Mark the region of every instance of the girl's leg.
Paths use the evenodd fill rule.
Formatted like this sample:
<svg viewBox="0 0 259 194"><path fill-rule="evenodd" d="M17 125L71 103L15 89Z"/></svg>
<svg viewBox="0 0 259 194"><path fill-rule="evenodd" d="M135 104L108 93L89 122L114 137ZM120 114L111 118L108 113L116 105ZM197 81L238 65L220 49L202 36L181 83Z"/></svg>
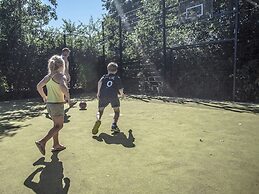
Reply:
<svg viewBox="0 0 259 194"><path fill-rule="evenodd" d="M53 149L64 148L66 147L62 145L59 143L59 131L57 131L53 136ZM59 129L61 130L63 127L64 122L64 118L62 115L62 118L59 118L55 120L55 123L59 125L59 126L63 126Z"/></svg>
<svg viewBox="0 0 259 194"><path fill-rule="evenodd" d="M53 135L53 147L56 147L54 146L59 145L59 137L58 139L59 132L57 132L57 133Z"/></svg>
<svg viewBox="0 0 259 194"><path fill-rule="evenodd" d="M64 118L63 116L53 116L52 118L54 126L49 131L45 137L44 137L39 141L38 141L42 146L43 147L45 148L45 143L46 145L47 141L53 137L54 140L54 134L55 136L56 134L54 142L59 144L58 139L58 131L63 128Z"/></svg>
<svg viewBox="0 0 259 194"><path fill-rule="evenodd" d="M55 135L54 133L53 140L53 145L52 150L62 150L66 148L65 146L59 143L59 133L58 131Z"/></svg>

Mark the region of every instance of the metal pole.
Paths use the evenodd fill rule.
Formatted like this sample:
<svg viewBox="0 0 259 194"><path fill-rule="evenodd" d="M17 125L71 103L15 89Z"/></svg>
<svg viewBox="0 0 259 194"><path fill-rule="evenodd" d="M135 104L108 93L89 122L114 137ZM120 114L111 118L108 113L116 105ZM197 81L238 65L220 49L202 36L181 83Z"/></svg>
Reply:
<svg viewBox="0 0 259 194"><path fill-rule="evenodd" d="M236 0L235 3L235 21L234 38L234 53L233 70L233 86L232 97L234 102L236 99L236 79L237 63L238 58L237 60L238 55L237 57L238 47L238 36L239 20L239 0Z"/></svg>
<svg viewBox="0 0 259 194"><path fill-rule="evenodd" d="M120 69L119 67L120 71L120 72L122 76L122 65L123 55L122 40L123 42L122 37L122 24L121 17L119 17L119 65Z"/></svg>
<svg viewBox="0 0 259 194"><path fill-rule="evenodd" d="M102 49L103 61L105 65L105 34L104 29L105 31L104 26L104 22L102 22Z"/></svg>
<svg viewBox="0 0 259 194"><path fill-rule="evenodd" d="M66 47L67 46L66 41L66 34L63 34L63 39L64 47Z"/></svg>
<svg viewBox="0 0 259 194"><path fill-rule="evenodd" d="M19 0L18 3L18 8L19 22L18 34L19 38L18 36L19 39L23 37L21 37L22 31L22 15L21 17L22 11L22 4L21 0Z"/></svg>
<svg viewBox="0 0 259 194"><path fill-rule="evenodd" d="M162 21L163 37L163 64L164 62L163 67L164 65L163 70L164 78L166 79L167 62L166 57L167 57L166 54L166 7L165 0L162 0Z"/></svg>
<svg viewBox="0 0 259 194"><path fill-rule="evenodd" d="M70 62L71 71L70 69L71 73L71 82L70 86L72 90L73 89L77 81L77 77L75 69L76 69L75 58L74 53L75 55L73 47L74 46L73 42L74 44L74 39L72 36L71 43L71 49L70 58L71 64Z"/></svg>

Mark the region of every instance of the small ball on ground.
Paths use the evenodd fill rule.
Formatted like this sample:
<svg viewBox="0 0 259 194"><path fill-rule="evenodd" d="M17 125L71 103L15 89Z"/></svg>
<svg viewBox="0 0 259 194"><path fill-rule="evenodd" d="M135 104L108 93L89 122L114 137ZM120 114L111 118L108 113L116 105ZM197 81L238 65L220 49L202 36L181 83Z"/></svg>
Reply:
<svg viewBox="0 0 259 194"><path fill-rule="evenodd" d="M87 104L85 101L81 101L79 104L80 109L82 110L86 110Z"/></svg>

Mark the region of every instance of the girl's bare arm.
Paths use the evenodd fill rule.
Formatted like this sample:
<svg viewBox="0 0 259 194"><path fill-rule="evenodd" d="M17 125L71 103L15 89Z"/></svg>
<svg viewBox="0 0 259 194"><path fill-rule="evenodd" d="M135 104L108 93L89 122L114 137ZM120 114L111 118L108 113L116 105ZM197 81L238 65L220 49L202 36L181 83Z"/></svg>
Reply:
<svg viewBox="0 0 259 194"><path fill-rule="evenodd" d="M68 87L66 83L67 82L65 76L61 74L59 74L54 77L56 78L54 78L57 83L59 83L60 88L65 97L69 104L70 102L70 96Z"/></svg>
<svg viewBox="0 0 259 194"><path fill-rule="evenodd" d="M44 91L43 88L47 83L50 79L50 76L48 75L44 77L37 85L37 90L40 95L43 99L44 102L48 101L47 100L47 96Z"/></svg>

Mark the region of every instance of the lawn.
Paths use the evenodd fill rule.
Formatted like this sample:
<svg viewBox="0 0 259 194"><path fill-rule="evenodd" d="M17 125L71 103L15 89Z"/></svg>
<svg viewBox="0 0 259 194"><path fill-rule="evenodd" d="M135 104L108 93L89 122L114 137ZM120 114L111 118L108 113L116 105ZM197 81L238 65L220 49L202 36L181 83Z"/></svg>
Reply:
<svg viewBox="0 0 259 194"><path fill-rule="evenodd" d="M46 194L59 193L82 194L138 194L173 194L259 194L259 110L258 105L242 104L235 104L224 102L206 102L187 100L173 100L164 98L150 99L127 98L121 101L121 115L119 123L122 132L112 136L110 129L113 113L109 106L105 111L99 132L95 137L90 133L94 124L97 104L97 100L85 97L88 106L86 110L79 110L78 103L71 110L66 106L65 124L60 134L61 143L67 146L66 150L54 154L50 151L53 141L48 142L46 149L46 157L42 156L33 142L44 136L53 123L47 118L45 106L41 103L35 100L0 102L0 148L1 152L0 163L0 194L21 194L38 193Z"/></svg>

